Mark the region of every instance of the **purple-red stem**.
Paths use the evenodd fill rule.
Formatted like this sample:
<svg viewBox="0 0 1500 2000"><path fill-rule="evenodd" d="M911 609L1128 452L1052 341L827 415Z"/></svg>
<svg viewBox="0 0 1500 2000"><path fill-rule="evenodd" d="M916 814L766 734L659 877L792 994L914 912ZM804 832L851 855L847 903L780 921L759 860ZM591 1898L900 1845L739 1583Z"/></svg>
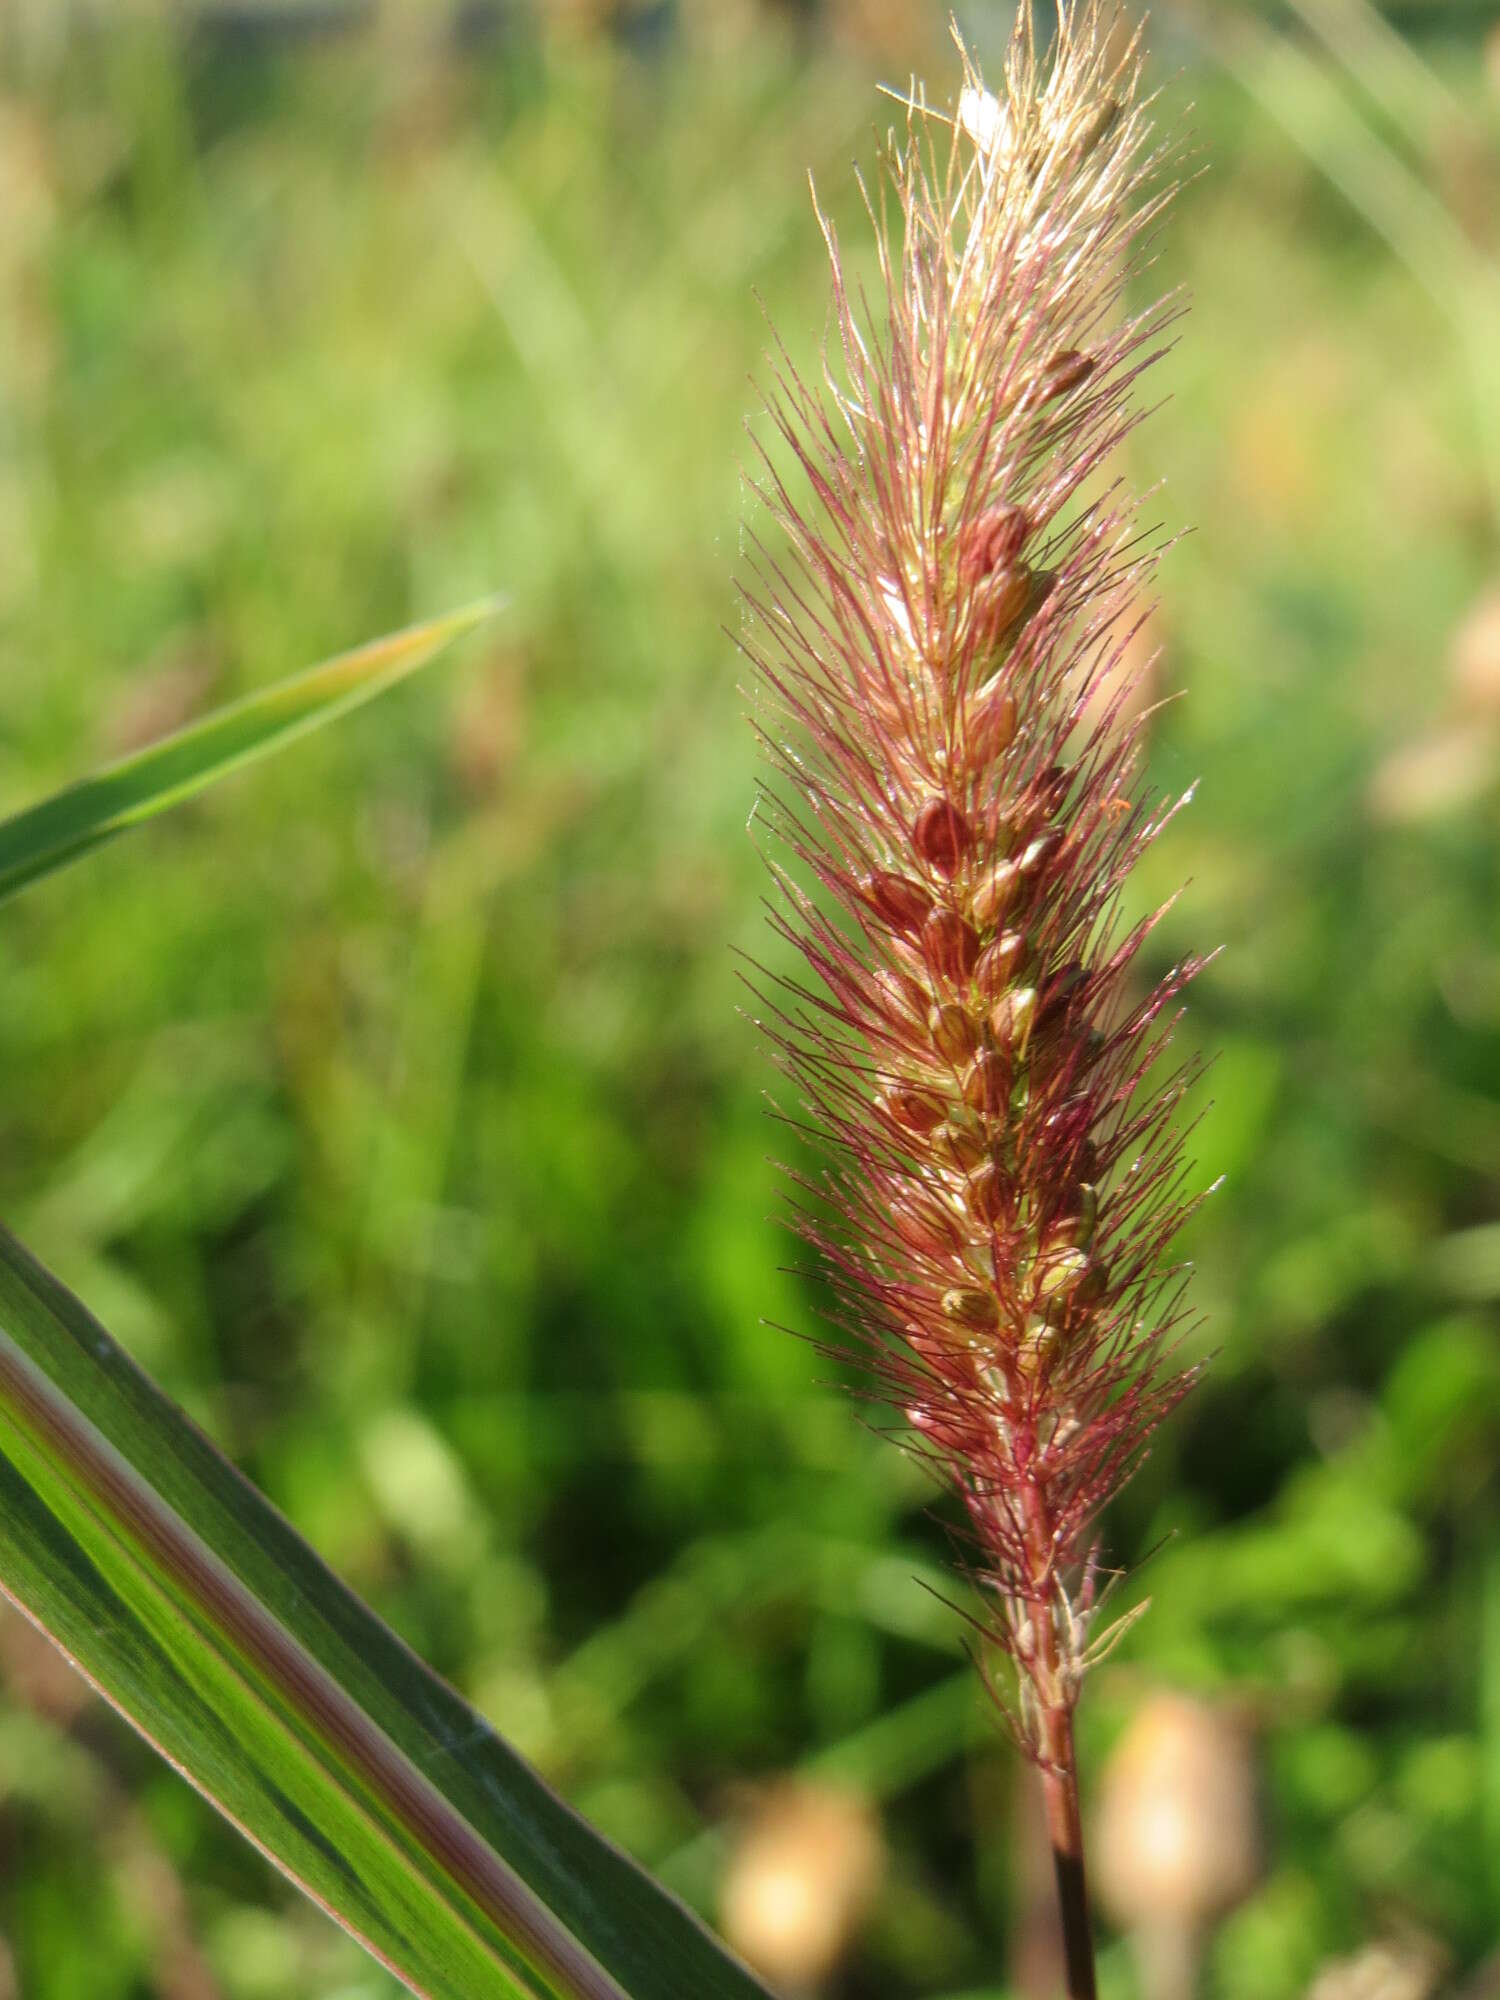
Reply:
<svg viewBox="0 0 1500 2000"><path fill-rule="evenodd" d="M1066 1711L1048 1719L1052 1763L1042 1778L1057 1886L1064 1950L1068 2000L1097 2000L1094 1954L1088 1902L1083 1838L1071 1717Z"/></svg>
<svg viewBox="0 0 1500 2000"><path fill-rule="evenodd" d="M1043 1671L1037 1689L1042 1704L1043 1790L1056 1879L1065 1962L1067 2000L1098 2000L1071 1704L1061 1680L1058 1636L1052 1612L1052 1571L1054 1535L1043 1488L1034 1478L1027 1478L1022 1491L1027 1543Z"/></svg>

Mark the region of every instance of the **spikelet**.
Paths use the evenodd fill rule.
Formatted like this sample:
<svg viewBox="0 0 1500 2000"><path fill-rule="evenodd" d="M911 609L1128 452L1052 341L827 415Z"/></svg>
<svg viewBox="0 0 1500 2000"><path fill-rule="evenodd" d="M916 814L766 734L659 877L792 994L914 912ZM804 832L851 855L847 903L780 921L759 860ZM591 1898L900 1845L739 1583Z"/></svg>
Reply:
<svg viewBox="0 0 1500 2000"><path fill-rule="evenodd" d="M1175 807L1148 810L1131 786L1140 730L1128 702L1129 657L1153 563L1113 458L1137 418L1136 379L1161 350L1172 302L1128 317L1123 282L1172 189L1140 92L1140 48L1105 6L1076 0L1044 53L1024 11L998 92L988 92L961 42L962 86L953 117L912 100L904 134L887 141L882 199L869 199L880 277L873 306L850 292L831 224L833 356L815 393L779 351L767 409L797 468L766 450L757 490L791 546L790 562L749 539L745 649L772 774L759 809L782 845L770 860L783 896L772 923L798 947L817 982L773 981L768 1032L831 1156L827 1177L797 1183L798 1217L839 1297L837 1352L856 1341L919 1450L961 1495L984 1641L1015 1662L1018 1702L985 1674L1019 1738L1045 1770L1071 1754L1071 1714L1083 1673L1098 1650L1095 1521L1188 1381L1171 1363L1181 1306L1163 1251L1187 1212L1174 1112L1185 1078L1162 1082L1162 1055L1191 961L1142 992L1135 961L1155 918L1124 932L1118 894L1132 865Z"/></svg>

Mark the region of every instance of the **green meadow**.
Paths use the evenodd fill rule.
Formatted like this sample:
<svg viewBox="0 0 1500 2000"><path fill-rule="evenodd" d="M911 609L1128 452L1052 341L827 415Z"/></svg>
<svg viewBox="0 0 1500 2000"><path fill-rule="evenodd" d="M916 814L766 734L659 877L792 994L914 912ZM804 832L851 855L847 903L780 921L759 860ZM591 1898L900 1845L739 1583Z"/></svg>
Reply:
<svg viewBox="0 0 1500 2000"><path fill-rule="evenodd" d="M816 1975L829 2000L1033 2000L1035 1852L1020 1766L988 1715L964 1651L945 1509L809 1343L821 1303L783 1226L774 1162L811 1157L766 1111L774 1080L742 968L786 963L768 928L733 574L761 511L745 481L769 313L803 371L819 369L826 275L806 174L867 270L855 180L914 63L943 95L955 74L938 7L471 10L461 35L421 8L336 26L106 8L87 23L24 1L0 32L0 813L316 658L493 591L505 612L434 670L0 910L0 1212L354 1585L583 1811L714 1922L776 1829L811 1882L839 1837L883 1875ZM1123 1604L1153 1600L1085 1697L1082 1754L1096 1792L1162 1689L1201 1697L1255 1779L1259 1863L1204 1942L1204 2000L1301 2000L1325 1965L1384 1943L1434 1970L1401 1999L1461 1994L1500 1943L1500 53L1489 9L1306 4L1278 13L1180 1L1153 22L1162 127L1182 133L1190 178L1139 287L1182 288L1191 305L1128 460L1164 537L1148 784L1192 797L1143 866L1132 907L1184 892L1151 944L1152 966L1222 947L1192 992L1178 1047L1212 1056L1189 1152L1207 1199L1185 1243L1207 1374L1105 1526ZM397 1987L271 1873L9 1612L0 1618L0 2000L391 2000ZM1142 1994L1122 1902L1101 1966L1108 2000ZM1007 13L971 7L964 22L997 61ZM796 1810L823 1798L834 1832L797 1848Z"/></svg>

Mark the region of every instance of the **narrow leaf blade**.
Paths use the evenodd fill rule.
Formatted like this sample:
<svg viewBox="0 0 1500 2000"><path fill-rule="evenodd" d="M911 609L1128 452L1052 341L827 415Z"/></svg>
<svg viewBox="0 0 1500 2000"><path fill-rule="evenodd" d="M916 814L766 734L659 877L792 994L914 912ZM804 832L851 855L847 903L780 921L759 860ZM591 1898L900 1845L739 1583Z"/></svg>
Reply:
<svg viewBox="0 0 1500 2000"><path fill-rule="evenodd" d="M324 662L219 711L0 822L0 900L129 828L173 806L230 772L385 691L430 662L449 644L474 629L498 608L492 598L397 632Z"/></svg>
<svg viewBox="0 0 1500 2000"><path fill-rule="evenodd" d="M290 1527L128 1359L76 1299L0 1229L0 1586L144 1735L289 1875L419 1994L442 2000L766 2000L763 1991L677 1902L573 1814L505 1743L335 1579Z"/></svg>

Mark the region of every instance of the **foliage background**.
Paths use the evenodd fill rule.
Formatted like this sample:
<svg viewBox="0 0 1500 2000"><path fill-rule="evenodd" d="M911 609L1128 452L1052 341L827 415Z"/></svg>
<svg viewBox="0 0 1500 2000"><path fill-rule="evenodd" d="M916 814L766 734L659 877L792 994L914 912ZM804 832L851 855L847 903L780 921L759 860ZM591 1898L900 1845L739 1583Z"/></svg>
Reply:
<svg viewBox="0 0 1500 2000"><path fill-rule="evenodd" d="M947 75L937 8L684 1L657 7L84 10L12 0L0 42L0 807L344 643L497 586L514 604L488 648L26 898L0 923L0 1205L29 1239L353 1582L591 1816L712 1915L758 1787L801 1768L836 1780L882 1812L887 1882L827 1985L839 1997L1022 1992L1028 1827L942 1604L943 1527L902 1457L862 1430L809 1351L761 1322L810 1320L775 1222L763 1059L739 1006L734 949L767 955L748 818L755 768L730 642L743 435L768 307L800 360L815 361L824 283L803 172L856 234L850 157L869 158L876 81ZM1161 254L1195 305L1135 462L1177 530L1163 585L1155 781L1202 788L1151 862L1143 898L1192 880L1159 949L1223 941L1183 1036L1219 1053L1195 1146L1204 1179L1225 1175L1191 1242L1215 1366L1110 1524L1155 1603L1085 1705L1085 1757L1095 1773L1150 1688L1209 1694L1254 1742L1267 1824L1262 1882L1210 1941L1207 1993L1292 2000L1328 1958L1389 1936L1428 1940L1458 1983L1500 1945L1500 611L1500 56L1493 8L1308 0L1289 11L1163 5L1153 30L1167 121L1190 123L1201 162ZM0 1626L0 1992L44 2000L373 2000L392 1991L7 1618ZM1112 2000L1137 1991L1124 1943L1105 1962ZM994 56L1006 12L960 12Z"/></svg>

